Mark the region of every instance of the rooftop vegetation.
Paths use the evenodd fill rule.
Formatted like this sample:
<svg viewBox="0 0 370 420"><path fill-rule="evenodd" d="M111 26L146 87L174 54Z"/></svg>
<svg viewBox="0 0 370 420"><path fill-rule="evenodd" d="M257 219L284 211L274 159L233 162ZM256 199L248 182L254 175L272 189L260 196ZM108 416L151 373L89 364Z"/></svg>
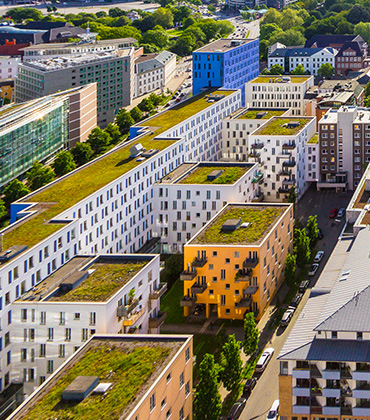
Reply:
<svg viewBox="0 0 370 420"><path fill-rule="evenodd" d="M251 83L271 83L272 78L273 79L277 80L276 79L284 77L289 77L291 78L290 82L293 83L302 83L306 81L309 77L313 77L311 76L307 76L295 77L290 75L288 76L275 76L267 75L265 76L258 76L257 78L252 80Z"/></svg>
<svg viewBox="0 0 370 420"><path fill-rule="evenodd" d="M285 209L281 207L265 206L260 207L236 206L229 206L203 231L195 238L195 243L210 244L251 244L256 243L263 238L265 234L276 219ZM249 223L248 227L244 228L239 228L233 231L229 232L222 231L222 226L228 219L240 219L242 223Z"/></svg>
<svg viewBox="0 0 370 420"><path fill-rule="evenodd" d="M133 347L115 347L113 342L112 345L102 344L87 351L85 355L66 372L23 418L25 420L41 420L60 419L79 420L83 419L96 420L118 420L127 406L134 398L136 394L149 379L156 369L160 369L161 363L170 355L170 348L152 344L148 348L137 343ZM91 395L81 402L77 404L62 401L61 396L65 388L78 376L98 376L101 383L114 383L108 391L103 399L101 395Z"/></svg>
<svg viewBox="0 0 370 420"><path fill-rule="evenodd" d="M264 112L264 110L246 110L248 111L244 113L239 116L238 115L238 119L257 119L257 114L261 112ZM266 112L268 113L261 118L262 119L268 119L272 117L279 116L280 116L286 111L282 110L271 110Z"/></svg>
<svg viewBox="0 0 370 420"><path fill-rule="evenodd" d="M305 118L292 118L286 117L288 118L274 118L259 128L255 134L262 135L294 135L298 133L310 120ZM288 128L287 125L290 122L300 122L299 126L291 128Z"/></svg>
<svg viewBox="0 0 370 420"><path fill-rule="evenodd" d="M94 273L81 283L79 286L63 295L57 296L51 299L57 301L68 301L72 302L85 301L106 301L123 286L146 265L147 262L138 262L140 263L116 264L109 264L97 263L92 265L89 269L95 269Z"/></svg>
<svg viewBox="0 0 370 420"><path fill-rule="evenodd" d="M314 134L311 138L310 140L309 138L308 144L317 144L318 142L318 134Z"/></svg>
<svg viewBox="0 0 370 420"><path fill-rule="evenodd" d="M130 148L133 142L103 157L80 170L76 170L64 179L37 193L27 199L28 202L45 202L52 203L48 209L5 233L3 239L3 245L6 250L13 245L26 245L30 247L36 244L62 227L62 224L48 224L47 222L63 211L80 201L140 164L136 159L130 157ZM157 149L162 150L173 144L174 140L152 140L157 136L177 124L183 121L213 104L206 101L205 96L210 93L229 95L234 91L208 91L189 100L153 118L143 121L140 126L150 126L151 132L136 141L141 143L145 149Z"/></svg>
<svg viewBox="0 0 370 420"><path fill-rule="evenodd" d="M204 167L200 166L191 172L180 181L181 184L233 184L250 168L246 167L238 167L218 166ZM213 170L220 170L224 172L214 180L208 180L207 177Z"/></svg>

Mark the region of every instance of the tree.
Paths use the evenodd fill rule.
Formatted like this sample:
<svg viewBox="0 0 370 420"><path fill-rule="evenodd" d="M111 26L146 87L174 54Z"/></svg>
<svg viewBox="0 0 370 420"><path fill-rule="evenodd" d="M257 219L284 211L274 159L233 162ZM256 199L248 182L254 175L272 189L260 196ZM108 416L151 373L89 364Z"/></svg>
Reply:
<svg viewBox="0 0 370 420"><path fill-rule="evenodd" d="M184 20L183 25L183 26L185 29L189 27L195 23L196 22L194 18L190 16Z"/></svg>
<svg viewBox="0 0 370 420"><path fill-rule="evenodd" d="M310 247L310 240L306 233L305 229L295 229L294 234L295 244L294 251L296 255L297 259L297 266L302 267L309 262L311 254Z"/></svg>
<svg viewBox="0 0 370 420"><path fill-rule="evenodd" d="M354 26L354 33L357 35L361 35L364 40L369 44L370 42L370 23L366 22L361 22Z"/></svg>
<svg viewBox="0 0 370 420"><path fill-rule="evenodd" d="M305 70L302 64L298 64L295 69L290 73L293 75L303 75L305 74Z"/></svg>
<svg viewBox="0 0 370 420"><path fill-rule="evenodd" d="M255 319L253 312L248 312L244 319L244 340L242 344L244 352L247 356L250 356L257 351L259 342L259 331L256 324Z"/></svg>
<svg viewBox="0 0 370 420"><path fill-rule="evenodd" d="M86 163L90 160L93 153L93 151L89 143L77 143L75 147L71 149L71 153L76 164L78 166L84 165Z"/></svg>
<svg viewBox="0 0 370 420"><path fill-rule="evenodd" d="M161 96L156 95L155 93L151 93L148 98L153 104L156 107L161 104L162 100L163 100Z"/></svg>
<svg viewBox="0 0 370 420"><path fill-rule="evenodd" d="M180 36L177 40L175 45L173 49L178 55L182 56L186 56L191 54L194 49L196 45L196 40L195 36L189 33L184 33L184 34Z"/></svg>
<svg viewBox="0 0 370 420"><path fill-rule="evenodd" d="M7 215L7 209L5 205L5 203L1 198L0 200L0 218L2 218Z"/></svg>
<svg viewBox="0 0 370 420"><path fill-rule="evenodd" d="M54 171L57 176L61 176L68 173L76 168L76 164L73 157L72 153L68 151L60 151L62 152L58 153L52 165Z"/></svg>
<svg viewBox="0 0 370 420"><path fill-rule="evenodd" d="M157 53L161 52L160 51L160 48L155 45L151 44L142 44L141 42L140 46L144 48L144 54Z"/></svg>
<svg viewBox="0 0 370 420"><path fill-rule="evenodd" d="M270 75L282 75L284 71L284 69L281 65L277 64L275 64L271 66L269 72Z"/></svg>
<svg viewBox="0 0 370 420"><path fill-rule="evenodd" d="M332 77L334 73L334 69L330 63L323 63L318 70L318 75L322 77L329 78L331 78Z"/></svg>
<svg viewBox="0 0 370 420"><path fill-rule="evenodd" d="M109 123L105 129L103 130L107 133L108 133L111 138L111 143L116 144L121 140L121 134L119 129L117 125L115 124Z"/></svg>
<svg viewBox="0 0 370 420"><path fill-rule="evenodd" d="M297 11L290 8L287 8L282 10L281 14L281 18L279 26L281 27L283 31L285 31L293 27L297 27L302 26L303 22L303 19L299 16ZM298 45L300 44L295 44Z"/></svg>
<svg viewBox="0 0 370 420"><path fill-rule="evenodd" d="M337 28L336 33L339 34L352 34L354 31L353 25L350 23L344 20L342 20L337 24Z"/></svg>
<svg viewBox="0 0 370 420"><path fill-rule="evenodd" d="M108 14L109 12L109 16L114 18L119 17L125 15L125 12L121 9L118 7L112 7L114 8L110 8Z"/></svg>
<svg viewBox="0 0 370 420"><path fill-rule="evenodd" d="M295 284L296 276L296 259L297 259L296 255L293 255L289 253L285 259L284 278L288 286L292 286Z"/></svg>
<svg viewBox="0 0 370 420"><path fill-rule="evenodd" d="M350 11L349 12L346 18L348 22L352 23L352 24L356 25L361 22L370 22L370 12L368 9L361 5L354 5Z"/></svg>
<svg viewBox="0 0 370 420"><path fill-rule="evenodd" d="M242 362L240 352L240 345L236 340L234 334L229 337L227 342L223 345L221 359L221 379L223 383L225 388L229 391L233 390L240 383L242 376Z"/></svg>
<svg viewBox="0 0 370 420"><path fill-rule="evenodd" d="M207 8L211 13L212 11L212 13L216 11L216 7L213 5L211 4L207 6Z"/></svg>
<svg viewBox="0 0 370 420"><path fill-rule="evenodd" d="M370 80L366 85L364 93L365 98L366 97L370 96Z"/></svg>
<svg viewBox="0 0 370 420"><path fill-rule="evenodd" d="M10 183L6 185L3 191L4 198L4 202L7 208L9 208L11 203L12 203L17 200L30 193L30 191L22 182L17 179L13 179Z"/></svg>
<svg viewBox="0 0 370 420"><path fill-rule="evenodd" d="M308 237L310 241L310 246L312 250L318 239L319 232L317 219L317 215L310 215L308 219L306 226L306 229Z"/></svg>
<svg viewBox="0 0 370 420"><path fill-rule="evenodd" d="M234 27L229 21L225 20L221 21L218 21L217 23L218 28L218 32L221 37L229 37L227 36L234 32L235 28Z"/></svg>
<svg viewBox="0 0 370 420"><path fill-rule="evenodd" d="M274 8L270 8L264 15L263 20L263 24L274 23L278 26L280 27L281 17L281 13L275 9Z"/></svg>
<svg viewBox="0 0 370 420"><path fill-rule="evenodd" d="M99 154L103 152L107 147L110 143L112 139L111 138L107 132L105 132L98 127L95 127L91 132L88 137L87 141L90 145L95 154Z"/></svg>
<svg viewBox="0 0 370 420"><path fill-rule="evenodd" d="M219 394L217 376L218 378L218 367L215 363L213 355L206 353L202 361L199 365L199 382L195 392L194 407L194 420L218 420L220 415L221 415L222 405L221 395Z"/></svg>
<svg viewBox="0 0 370 420"><path fill-rule="evenodd" d="M128 133L130 128L134 123L135 122L130 113L128 113L125 109L121 109L118 113L116 117L115 123L116 123L122 135Z"/></svg>
<svg viewBox="0 0 370 420"><path fill-rule="evenodd" d="M17 22L22 22L23 20L30 19L34 21L41 21L43 17L43 15L41 11L32 7L22 8L24 7L16 7L7 11L4 17L9 17L13 20Z"/></svg>
<svg viewBox="0 0 370 420"><path fill-rule="evenodd" d="M35 161L30 170L26 174L27 183L27 187L32 191L34 191L49 183L54 179L55 175L54 171L49 167L43 165L37 161Z"/></svg>
<svg viewBox="0 0 370 420"><path fill-rule="evenodd" d="M289 30L282 32L280 32L272 36L271 37L269 41L270 41L270 45L272 45L277 42L279 42L287 46L302 45L305 43L305 38L301 32L297 30L293 29L289 29Z"/></svg>
<svg viewBox="0 0 370 420"><path fill-rule="evenodd" d="M172 14L173 12L174 20L174 21L179 23L190 17L191 13L191 9L185 6L180 6L180 7L173 9Z"/></svg>
<svg viewBox="0 0 370 420"><path fill-rule="evenodd" d="M130 114L133 119L135 122L139 121L142 117L143 116L143 112L136 106L130 110Z"/></svg>
<svg viewBox="0 0 370 420"><path fill-rule="evenodd" d="M152 16L154 20L155 25L159 25L166 29L172 28L174 25L174 20L173 15L170 9L164 8L163 7L156 9L152 14Z"/></svg>
<svg viewBox="0 0 370 420"><path fill-rule="evenodd" d="M269 39L272 35L276 35L277 33L281 32L281 28L275 23L269 23L271 24L267 24L261 25L260 30L260 39Z"/></svg>
<svg viewBox="0 0 370 420"><path fill-rule="evenodd" d="M145 98L138 104L138 108L142 111L145 112L149 112L153 110L155 108L153 103L149 98Z"/></svg>
<svg viewBox="0 0 370 420"><path fill-rule="evenodd" d="M152 44L157 46L161 49L165 48L168 45L169 41L169 36L166 31L157 29L153 30L149 30L144 34L141 42L145 44Z"/></svg>
<svg viewBox="0 0 370 420"><path fill-rule="evenodd" d="M297 199L296 189L293 185L293 187L291 187L288 194L287 201L288 203L292 203L295 204Z"/></svg>

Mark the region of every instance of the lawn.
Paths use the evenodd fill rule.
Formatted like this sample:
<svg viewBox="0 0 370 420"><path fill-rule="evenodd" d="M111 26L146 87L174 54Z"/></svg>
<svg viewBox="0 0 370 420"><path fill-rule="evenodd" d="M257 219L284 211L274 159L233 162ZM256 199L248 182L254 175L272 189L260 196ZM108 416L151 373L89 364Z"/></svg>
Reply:
<svg viewBox="0 0 370 420"><path fill-rule="evenodd" d="M260 109L262 110L251 110L244 113L237 117L239 118L236 119L256 119L257 114L264 111L264 110ZM280 116L287 111L281 110L269 110L266 115L265 115L260 119L268 119L272 117L279 116Z"/></svg>
<svg viewBox="0 0 370 420"><path fill-rule="evenodd" d="M318 142L318 134L314 134L311 139L306 143L310 144L317 144Z"/></svg>
<svg viewBox="0 0 370 420"><path fill-rule="evenodd" d="M171 37L181 36L182 32L183 32L183 28L176 28L174 29L170 29L166 30L167 34Z"/></svg>
<svg viewBox="0 0 370 420"><path fill-rule="evenodd" d="M50 208L4 234L3 239L3 249L7 249L14 245L25 245L31 247L61 228L63 224L48 224L47 222L55 217L63 211L72 206L140 164L136 159L130 158L130 148L133 142L123 147L106 155L82 169L72 173L66 178L35 194L27 199L27 202L47 202L52 203ZM212 90L196 96L185 102L141 123L140 126L150 126L153 132L137 140L147 149L157 149L162 150L173 144L174 140L153 140L154 137L159 135L170 128L213 104L206 101L205 96L210 93L229 95L233 92Z"/></svg>
<svg viewBox="0 0 370 420"><path fill-rule="evenodd" d="M180 305L180 301L184 295L184 289L183 282L177 280L169 291L167 291L161 299L160 306L161 311L167 311L167 317L165 321L166 324L182 324L186 322L186 317L183 316L183 309Z"/></svg>
<svg viewBox="0 0 370 420"><path fill-rule="evenodd" d="M239 167L217 166L212 166L208 167L199 167L192 171L182 179L180 180L179 184L234 184L240 177L244 175L247 170L251 168L247 167ZM207 177L211 172L216 170L219 171L223 171L223 173L214 180L208 180Z"/></svg>
<svg viewBox="0 0 370 420"><path fill-rule="evenodd" d="M141 262L139 263L117 264L101 264L97 263L92 265L89 269L95 269L94 273L85 280L76 288L62 295L54 297L50 300L56 301L81 302L92 301L99 302L107 300L138 273L140 269L144 267L148 262Z"/></svg>
<svg viewBox="0 0 370 420"><path fill-rule="evenodd" d="M255 135L294 135L304 128L304 126L311 120L308 118L291 118L287 117L285 118L275 118L271 120L259 128ZM286 124L290 122L300 122L299 126L291 128L288 128Z"/></svg>
<svg viewBox="0 0 370 420"><path fill-rule="evenodd" d="M133 399L142 386L147 382L155 370L159 370L162 363L170 353L170 348L154 345L147 347L138 344L132 347L115 347L115 345L102 344L87 351L85 355L71 368L52 387L22 419L29 420L67 419L72 420L82 419L97 420L117 420L122 418L122 414L126 407ZM113 384L104 397L100 395L90 395L78 404L64 403L61 400L62 391L78 376L98 376L100 383L108 382Z"/></svg>
<svg viewBox="0 0 370 420"><path fill-rule="evenodd" d="M220 215L211 225L195 238L194 243L199 243L204 244L208 243L215 244L252 244L257 242L264 237L265 233L275 221L278 216L285 210L280 207L254 207L243 206L239 207L235 206L228 206L226 210L220 214ZM223 231L222 226L228 219L240 219L242 223L249 223L249 227L239 228L233 231Z"/></svg>
<svg viewBox="0 0 370 420"><path fill-rule="evenodd" d="M268 75L264 76L259 76L255 79L252 80L251 83L271 83L270 80L273 79L282 79L282 77L290 77L290 82L295 83L302 83L306 81L309 77L313 77L311 76L291 76L293 75L285 76L275 76Z"/></svg>

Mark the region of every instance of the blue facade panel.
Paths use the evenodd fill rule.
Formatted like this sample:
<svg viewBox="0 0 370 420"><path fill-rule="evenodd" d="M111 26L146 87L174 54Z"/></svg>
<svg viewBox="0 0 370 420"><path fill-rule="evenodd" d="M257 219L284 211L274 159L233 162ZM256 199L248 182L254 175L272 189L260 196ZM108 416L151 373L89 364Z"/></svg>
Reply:
<svg viewBox="0 0 370 420"><path fill-rule="evenodd" d="M223 52L219 51L211 52L203 51L193 52L193 95L198 94L202 89L212 87L221 87L229 89L241 89L242 93L242 105L244 105L245 97L244 87L247 82L258 76L259 72L259 39L255 39L229 49Z"/></svg>

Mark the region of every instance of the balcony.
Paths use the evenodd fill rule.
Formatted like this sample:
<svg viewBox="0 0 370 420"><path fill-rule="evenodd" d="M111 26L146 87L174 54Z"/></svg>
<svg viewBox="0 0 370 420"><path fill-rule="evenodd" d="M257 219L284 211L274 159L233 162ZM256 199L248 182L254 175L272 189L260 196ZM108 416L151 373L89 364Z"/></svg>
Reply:
<svg viewBox="0 0 370 420"><path fill-rule="evenodd" d="M125 316L122 325L125 327L134 325L143 315L145 311L146 310L142 309L141 310L134 312Z"/></svg>
<svg viewBox="0 0 370 420"><path fill-rule="evenodd" d="M368 371L363 371L357 370L353 372L353 379L357 381L366 381L370 382L370 372Z"/></svg>
<svg viewBox="0 0 370 420"><path fill-rule="evenodd" d="M339 388L324 388L322 392L323 397L330 398L340 398L340 394L341 394L339 386L337 387Z"/></svg>
<svg viewBox="0 0 370 420"><path fill-rule="evenodd" d="M297 387L293 387L293 396L300 397L309 397L310 395L310 389L309 387L305 388Z"/></svg>
<svg viewBox="0 0 370 420"><path fill-rule="evenodd" d="M311 406L310 413L313 414L322 414L322 410L323 410L321 406Z"/></svg>
<svg viewBox="0 0 370 420"><path fill-rule="evenodd" d="M289 161L284 161L283 164L283 168L284 166L287 167L294 167L296 165L296 161L294 160L287 160Z"/></svg>
<svg viewBox="0 0 370 420"><path fill-rule="evenodd" d="M192 269L188 269L183 271L180 275L180 280L183 281L190 281L194 279L197 275L197 270L193 268Z"/></svg>
<svg viewBox="0 0 370 420"><path fill-rule="evenodd" d="M370 415L370 405L368 402L367 404L363 404L357 405L352 409L352 415L358 417L369 417Z"/></svg>
<svg viewBox="0 0 370 420"><path fill-rule="evenodd" d="M370 385L368 384L366 384L366 385L355 388L352 393L354 398L363 399L369 399L370 401Z"/></svg>
<svg viewBox="0 0 370 420"><path fill-rule="evenodd" d="M194 283L191 288L191 292L194 294L201 294L207 289L207 285L206 283L202 284Z"/></svg>
<svg viewBox="0 0 370 420"><path fill-rule="evenodd" d="M278 192L282 194L289 194L291 188L287 186L282 186L284 187L279 187Z"/></svg>
<svg viewBox="0 0 370 420"><path fill-rule="evenodd" d="M347 406L341 407L341 415L347 415L352 416L352 406L348 405L350 406Z"/></svg>
<svg viewBox="0 0 370 420"><path fill-rule="evenodd" d="M261 183L263 181L263 177L264 177L263 173L259 172L258 172L256 176L252 179L252 183Z"/></svg>
<svg viewBox="0 0 370 420"><path fill-rule="evenodd" d="M240 299L239 302L235 302L235 308L250 308L250 307L252 303L252 299L248 297L244 297Z"/></svg>
<svg viewBox="0 0 370 420"><path fill-rule="evenodd" d="M324 415L328 415L339 416L341 410L339 405L337 406L327 406L329 405L322 407L322 414Z"/></svg>
<svg viewBox="0 0 370 420"><path fill-rule="evenodd" d="M183 307L190 307L194 305L196 301L196 297L184 296L180 301L180 306Z"/></svg>
<svg viewBox="0 0 370 420"><path fill-rule="evenodd" d="M191 262L192 267L200 268L204 266L207 262L207 258L205 257L196 257L192 263Z"/></svg>
<svg viewBox="0 0 370 420"><path fill-rule="evenodd" d="M322 377L327 380L339 380L341 375L339 370L331 370L325 369L327 370L323 370Z"/></svg>
<svg viewBox="0 0 370 420"><path fill-rule="evenodd" d="M296 144L293 140L293 142L288 142L283 144L282 148L284 149L282 150L294 150L296 148Z"/></svg>
<svg viewBox="0 0 370 420"><path fill-rule="evenodd" d="M309 379L310 377L310 372L309 367L303 369L295 368L293 369L292 374L293 378L300 379Z"/></svg>
<svg viewBox="0 0 370 420"><path fill-rule="evenodd" d="M317 187L322 188L345 188L347 185L347 174L343 172L334 175L330 175L328 174L325 179L322 180L317 182Z"/></svg>
<svg viewBox="0 0 370 420"><path fill-rule="evenodd" d="M347 369L341 369L340 374L341 379L352 379L352 374L349 368L345 368Z"/></svg>
<svg viewBox="0 0 370 420"><path fill-rule="evenodd" d="M264 143L263 142L259 142L257 143L253 143L251 146L251 148L256 149L262 149L264 147Z"/></svg>
<svg viewBox="0 0 370 420"><path fill-rule="evenodd" d="M312 364L310 367L310 374L311 378L322 378L322 374L320 370L317 368L316 364Z"/></svg>
<svg viewBox="0 0 370 420"><path fill-rule="evenodd" d="M243 263L243 268L255 268L257 265L259 261L258 257L254 257L250 258L246 258Z"/></svg>
<svg viewBox="0 0 370 420"><path fill-rule="evenodd" d="M283 179L282 184L284 186L291 186L295 185L296 181L297 180L289 178L287 179Z"/></svg>
<svg viewBox="0 0 370 420"><path fill-rule="evenodd" d="M235 275L235 281L250 281L251 279L252 270L250 269L241 269L237 271Z"/></svg>
<svg viewBox="0 0 370 420"><path fill-rule="evenodd" d="M281 176L290 176L292 173L292 171L288 169L283 167L279 172L278 174Z"/></svg>
<svg viewBox="0 0 370 420"><path fill-rule="evenodd" d="M306 415L310 414L310 406L308 405L293 405L293 414L301 414Z"/></svg>
<svg viewBox="0 0 370 420"><path fill-rule="evenodd" d="M260 153L256 152L253 152L249 153L248 157L253 158L258 158L260 157Z"/></svg>
<svg viewBox="0 0 370 420"><path fill-rule="evenodd" d="M151 329L155 329L160 328L161 324L162 326L167 316L167 313L163 311L159 311L156 317L150 317L149 320L149 328Z"/></svg>
<svg viewBox="0 0 370 420"><path fill-rule="evenodd" d="M149 294L149 299L154 299L152 300L159 299L160 299L167 290L167 283L159 283L159 284L158 288Z"/></svg>
<svg viewBox="0 0 370 420"><path fill-rule="evenodd" d="M252 202L260 202L264 200L264 194L261 192L259 192L252 200Z"/></svg>

